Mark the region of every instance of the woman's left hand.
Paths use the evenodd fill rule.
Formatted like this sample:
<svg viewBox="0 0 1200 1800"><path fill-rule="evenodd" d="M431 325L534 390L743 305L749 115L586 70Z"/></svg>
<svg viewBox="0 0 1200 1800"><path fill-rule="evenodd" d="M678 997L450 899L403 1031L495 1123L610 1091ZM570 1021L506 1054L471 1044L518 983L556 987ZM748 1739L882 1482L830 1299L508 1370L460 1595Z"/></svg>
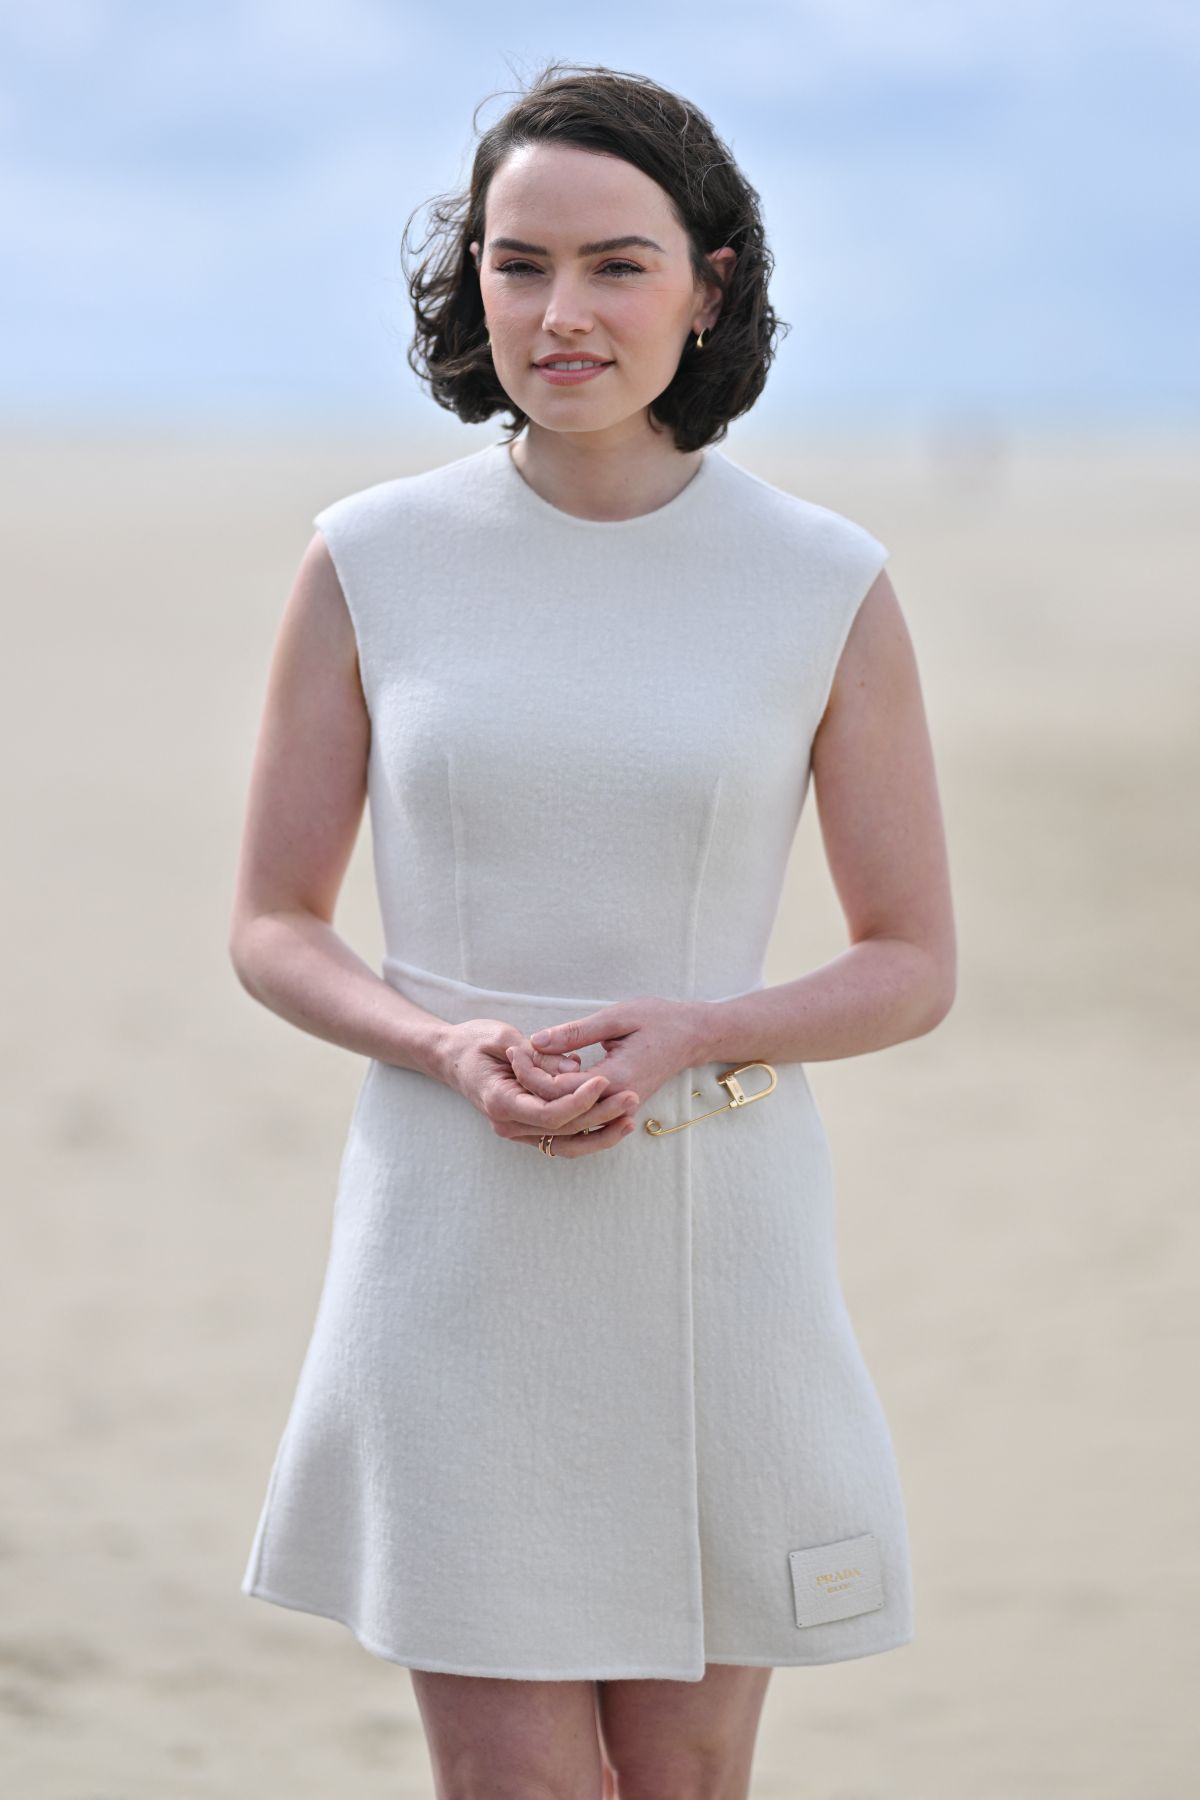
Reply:
<svg viewBox="0 0 1200 1800"><path fill-rule="evenodd" d="M586 1016L536 1032L524 1042L506 1047L515 1077L531 1092L546 1100L558 1097L565 1089L578 1083L582 1063L572 1054L587 1045L602 1043L606 1054L586 1071L589 1078L601 1072L613 1083L611 1091L630 1090L637 1093L639 1106L676 1074L705 1057L701 1042L702 1003L642 997L605 1006Z"/></svg>

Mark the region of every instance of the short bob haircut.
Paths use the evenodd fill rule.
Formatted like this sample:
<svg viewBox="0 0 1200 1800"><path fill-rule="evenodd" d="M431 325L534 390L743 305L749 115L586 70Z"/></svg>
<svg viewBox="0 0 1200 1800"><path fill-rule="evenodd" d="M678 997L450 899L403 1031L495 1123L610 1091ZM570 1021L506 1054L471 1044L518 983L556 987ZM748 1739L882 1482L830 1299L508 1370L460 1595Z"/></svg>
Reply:
<svg viewBox="0 0 1200 1800"><path fill-rule="evenodd" d="M625 159L665 189L677 220L689 238L692 268L701 281L721 278L705 255L727 245L738 253L717 320L698 353L692 336L669 385L646 409L652 429L670 428L678 451L691 452L725 438L730 420L748 412L765 385L777 331L789 329L770 306L767 288L774 262L765 243L758 193L747 181L705 115L687 101L644 77L608 68L548 63L502 118L479 137L467 190L431 202L433 224L421 248L434 248L414 272L405 258L413 215L405 228L401 257L417 322L407 359L436 402L469 424L485 421L499 411L509 416L511 442L529 420L498 382L488 346L479 275L468 245L484 241L486 201L491 180L509 152L533 143L563 143Z"/></svg>

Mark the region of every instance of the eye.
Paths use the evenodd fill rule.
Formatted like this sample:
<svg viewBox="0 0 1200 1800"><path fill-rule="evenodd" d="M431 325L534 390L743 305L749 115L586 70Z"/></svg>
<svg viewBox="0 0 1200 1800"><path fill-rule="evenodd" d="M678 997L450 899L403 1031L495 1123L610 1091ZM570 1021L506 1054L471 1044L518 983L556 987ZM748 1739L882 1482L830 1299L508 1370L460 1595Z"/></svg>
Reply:
<svg viewBox="0 0 1200 1800"><path fill-rule="evenodd" d="M612 260L601 266L603 270L614 270L618 272L617 278L624 278L628 275L643 273L643 269L639 266L626 261ZM517 261L498 266L495 272L507 276L513 276L528 270L539 272L533 264L521 261Z"/></svg>

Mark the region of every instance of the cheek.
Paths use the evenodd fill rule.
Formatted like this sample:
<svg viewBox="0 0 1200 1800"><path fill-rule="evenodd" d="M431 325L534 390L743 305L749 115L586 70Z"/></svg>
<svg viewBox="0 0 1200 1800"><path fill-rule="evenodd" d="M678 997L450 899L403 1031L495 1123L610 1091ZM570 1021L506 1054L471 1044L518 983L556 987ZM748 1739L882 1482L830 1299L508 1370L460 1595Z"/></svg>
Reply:
<svg viewBox="0 0 1200 1800"><path fill-rule="evenodd" d="M676 352L676 340L686 321L682 313L678 294L672 290L645 289L628 298L612 320L629 352L654 361L664 355L673 356Z"/></svg>
<svg viewBox="0 0 1200 1800"><path fill-rule="evenodd" d="M528 315L536 306L536 298L533 285L514 279L493 276L490 280L486 278L481 282L481 294L486 310L498 317L519 318Z"/></svg>
<svg viewBox="0 0 1200 1800"><path fill-rule="evenodd" d="M481 294L486 312L490 316L500 319L513 316L518 309L514 305L513 290L500 284L491 284L483 283L481 287Z"/></svg>

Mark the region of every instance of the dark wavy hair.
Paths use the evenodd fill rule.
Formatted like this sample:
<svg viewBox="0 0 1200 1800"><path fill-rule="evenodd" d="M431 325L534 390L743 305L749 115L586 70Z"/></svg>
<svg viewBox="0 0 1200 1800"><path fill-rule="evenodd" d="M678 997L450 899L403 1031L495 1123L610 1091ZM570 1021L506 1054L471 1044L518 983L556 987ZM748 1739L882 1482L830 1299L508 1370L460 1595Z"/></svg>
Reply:
<svg viewBox="0 0 1200 1800"><path fill-rule="evenodd" d="M759 198L706 116L691 103L644 77L607 68L554 62L544 66L518 100L478 140L467 190L430 201L433 221L419 251L433 247L414 271L408 260L413 213L405 226L400 257L417 321L406 359L438 404L468 423L483 422L498 412L508 414L511 442L529 420L498 381L489 350L478 270L468 245L484 241L486 201L491 180L510 151L535 143L562 143L624 159L662 186L689 241L692 270L700 281L718 280L724 295L719 316L699 353L692 337L669 384L647 408L652 429L669 428L681 453L723 440L730 420L747 412L761 393L775 350L775 335L790 328L775 316L767 294L773 260L765 242ZM728 283L705 257L725 245L738 252Z"/></svg>

